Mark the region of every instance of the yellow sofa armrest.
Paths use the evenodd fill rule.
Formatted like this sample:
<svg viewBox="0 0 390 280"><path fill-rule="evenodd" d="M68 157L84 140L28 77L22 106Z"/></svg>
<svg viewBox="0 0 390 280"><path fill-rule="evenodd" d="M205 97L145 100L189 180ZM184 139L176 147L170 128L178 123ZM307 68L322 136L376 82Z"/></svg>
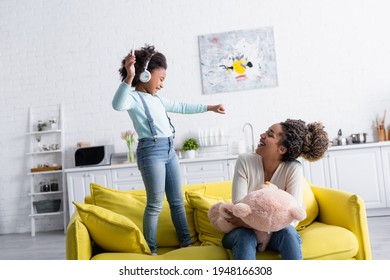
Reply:
<svg viewBox="0 0 390 280"><path fill-rule="evenodd" d="M72 216L68 225L66 233L66 260L90 260L92 257L93 248L92 243L92 239L91 239L87 228L82 221L77 211L75 211Z"/></svg>
<svg viewBox="0 0 390 280"><path fill-rule="evenodd" d="M316 186L311 185L311 188L318 203L319 207L319 214L317 218L317 221L327 224L339 226L348 229L356 235L359 243L359 249L356 255L356 259L365 260L372 259L370 242L365 205L363 199L359 196L352 193L340 190Z"/></svg>

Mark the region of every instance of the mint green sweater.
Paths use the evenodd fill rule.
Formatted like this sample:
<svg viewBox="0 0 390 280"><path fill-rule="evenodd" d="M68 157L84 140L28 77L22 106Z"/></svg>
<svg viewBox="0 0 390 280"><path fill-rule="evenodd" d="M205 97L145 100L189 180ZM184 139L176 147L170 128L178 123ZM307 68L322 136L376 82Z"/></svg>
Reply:
<svg viewBox="0 0 390 280"><path fill-rule="evenodd" d="M172 132L166 113L167 112L186 114L202 113L207 111L207 105L197 104L190 104L179 102L171 101L160 96L139 92L143 97L149 109L155 125L157 133L157 137L168 137L172 136ZM127 111L133 123L134 128L138 135L138 139L147 138L151 138L153 137L148 124L145 112L141 99L135 90L131 86L124 82L122 82L119 87L113 99L112 104L113 108L118 111Z"/></svg>

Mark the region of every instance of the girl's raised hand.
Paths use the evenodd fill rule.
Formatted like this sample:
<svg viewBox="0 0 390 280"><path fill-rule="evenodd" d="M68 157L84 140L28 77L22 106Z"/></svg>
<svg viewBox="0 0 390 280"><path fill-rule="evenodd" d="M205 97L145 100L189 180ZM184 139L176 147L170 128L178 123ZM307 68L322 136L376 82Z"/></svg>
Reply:
<svg viewBox="0 0 390 280"><path fill-rule="evenodd" d="M124 65L127 71L127 76L133 78L135 75L135 67L134 65L136 61L136 57L131 52L125 59L125 65Z"/></svg>

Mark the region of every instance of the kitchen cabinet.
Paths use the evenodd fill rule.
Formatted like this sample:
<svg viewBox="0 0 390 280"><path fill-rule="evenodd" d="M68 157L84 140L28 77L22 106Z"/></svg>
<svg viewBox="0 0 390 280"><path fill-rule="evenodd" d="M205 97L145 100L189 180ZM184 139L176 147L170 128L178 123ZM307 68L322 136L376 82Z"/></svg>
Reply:
<svg viewBox="0 0 390 280"><path fill-rule="evenodd" d="M136 165L132 165L134 166L117 168L111 170L112 180L112 187L113 189L122 190L127 190L144 189L144 185L143 183L142 176Z"/></svg>
<svg viewBox="0 0 390 280"><path fill-rule="evenodd" d="M390 147L383 147L381 148L382 154L382 159L384 175L384 182L386 194L386 202L388 207L390 207Z"/></svg>
<svg viewBox="0 0 390 280"><path fill-rule="evenodd" d="M90 183L94 183L111 188L111 171L108 169L100 169L96 170L88 168L82 171L72 172L66 173L68 195L69 211L69 218L75 210L75 206L72 202L74 201L78 203L84 203L84 197L90 195Z"/></svg>
<svg viewBox="0 0 390 280"><path fill-rule="evenodd" d="M227 163L228 163L228 170L229 176L229 180L233 180L234 173L236 162L237 159L235 158L233 159L229 159Z"/></svg>
<svg viewBox="0 0 390 280"><path fill-rule="evenodd" d="M307 180L316 185L321 186L330 186L330 176L328 160L328 154L326 154L323 159L314 162L310 162L303 160L301 160L303 168L304 176Z"/></svg>
<svg viewBox="0 0 390 280"><path fill-rule="evenodd" d="M37 220L47 219L38 230L44 231L44 224L54 224L62 227L65 233L67 223L66 214L66 187L62 168L64 165L64 140L63 109L62 105L29 108L29 130L27 135L30 145L27 155L29 159L29 170L28 175L30 179L30 192L29 190L30 201L31 236L35 236L37 229Z"/></svg>
<svg viewBox="0 0 390 280"><path fill-rule="evenodd" d="M182 183L185 185L191 184L195 184L209 182L216 182L229 180L228 161L226 160L216 160L214 161L203 161L193 162L181 163Z"/></svg>
<svg viewBox="0 0 390 280"><path fill-rule="evenodd" d="M331 186L335 188L358 194L363 198L367 209L386 207L386 201L384 185L383 170L381 159L381 149L377 147L373 148L345 150L329 152L328 158L329 162Z"/></svg>
<svg viewBox="0 0 390 280"><path fill-rule="evenodd" d="M304 176L314 185L325 186L355 193L361 197L365 202L368 215L378 215L389 214L390 204L390 142L382 142L380 143L371 143L332 147L328 151L322 160L312 163L302 160L304 172Z"/></svg>

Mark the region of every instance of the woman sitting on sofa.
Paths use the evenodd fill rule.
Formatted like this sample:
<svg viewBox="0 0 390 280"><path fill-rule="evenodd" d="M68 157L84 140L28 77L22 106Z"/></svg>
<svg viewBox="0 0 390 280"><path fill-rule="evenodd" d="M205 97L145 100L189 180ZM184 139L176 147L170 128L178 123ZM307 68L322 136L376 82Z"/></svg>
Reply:
<svg viewBox="0 0 390 280"><path fill-rule="evenodd" d="M289 193L296 198L299 205L303 203L302 185L303 173L301 163L296 159L301 156L307 160L314 161L322 158L328 147L328 136L321 123L313 123L307 124L301 120L288 119L284 122L273 124L265 133L260 134L260 140L255 153L241 154L237 160L233 179L232 196L233 203L237 203L250 192L257 190L264 182L268 181ZM234 259L239 260L256 260L257 240L254 231L238 218L229 221L239 227L224 235L222 242L224 247L232 250ZM267 248L280 252L282 260L302 260L302 252L300 234L295 230L296 222L281 230L273 233Z"/></svg>

